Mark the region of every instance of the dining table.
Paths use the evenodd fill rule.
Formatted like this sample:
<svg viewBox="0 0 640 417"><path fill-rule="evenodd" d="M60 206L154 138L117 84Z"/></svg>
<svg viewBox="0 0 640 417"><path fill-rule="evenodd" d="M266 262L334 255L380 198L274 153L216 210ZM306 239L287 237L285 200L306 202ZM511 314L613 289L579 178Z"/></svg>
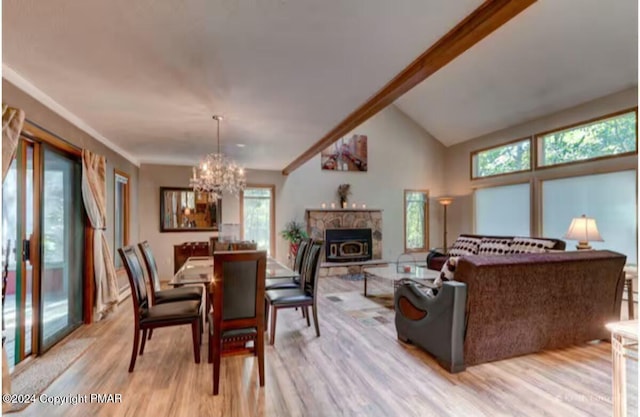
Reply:
<svg viewBox="0 0 640 417"><path fill-rule="evenodd" d="M205 285L205 299L206 307L205 312L208 312L211 306L210 291L209 287L213 280L214 271L213 273L214 256L194 256L188 258L185 262L174 275L168 284L174 287L178 287L186 285ZM265 279L286 278L295 279L300 274L289 268L274 258L267 257Z"/></svg>
<svg viewBox="0 0 640 417"><path fill-rule="evenodd" d="M214 274L214 256L194 256L188 258L175 274L168 284L175 287L187 285L201 285L205 286L205 307L203 320L207 320L208 314L211 308L211 297L209 285L213 282ZM294 278L299 276L299 274L282 263L271 257L267 257L265 279L282 278Z"/></svg>
<svg viewBox="0 0 640 417"><path fill-rule="evenodd" d="M213 280L213 266L214 260L213 256L196 256L189 257L186 261L174 275L172 279L169 281L169 285L176 287L186 285L209 285ZM266 272L266 279L283 278L297 278L299 274L272 257L267 257Z"/></svg>

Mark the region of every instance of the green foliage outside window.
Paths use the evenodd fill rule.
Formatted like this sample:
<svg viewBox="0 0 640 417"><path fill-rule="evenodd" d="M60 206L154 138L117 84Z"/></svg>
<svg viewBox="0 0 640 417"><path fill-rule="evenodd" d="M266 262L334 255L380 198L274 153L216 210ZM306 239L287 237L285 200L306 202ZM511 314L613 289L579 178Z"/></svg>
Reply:
<svg viewBox="0 0 640 417"><path fill-rule="evenodd" d="M485 177L502 174L515 172L529 170L531 166L531 143L529 139L479 152L473 156L474 173L473 178Z"/></svg>
<svg viewBox="0 0 640 417"><path fill-rule="evenodd" d="M426 244L425 240L426 202L427 197L425 192L406 192L405 197L405 214L406 222L405 227L406 249L411 250L426 249Z"/></svg>
<svg viewBox="0 0 640 417"><path fill-rule="evenodd" d="M541 137L543 144L540 165L545 166L590 159L636 151L636 112L630 112L592 123L545 135Z"/></svg>
<svg viewBox="0 0 640 417"><path fill-rule="evenodd" d="M271 217L271 190L266 188L247 188L244 192L244 216L243 220L244 226L244 239L256 242L259 250L265 250L270 251Z"/></svg>

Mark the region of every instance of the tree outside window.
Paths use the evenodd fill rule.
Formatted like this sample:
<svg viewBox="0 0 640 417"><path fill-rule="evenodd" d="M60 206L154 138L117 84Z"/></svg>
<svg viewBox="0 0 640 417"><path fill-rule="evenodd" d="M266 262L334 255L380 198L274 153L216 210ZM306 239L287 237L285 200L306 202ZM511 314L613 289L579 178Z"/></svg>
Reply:
<svg viewBox="0 0 640 417"><path fill-rule="evenodd" d="M525 139L488 149L472 153L472 163L473 169L472 174L472 178L481 178L511 173L526 171L531 169L531 141L529 137Z"/></svg>
<svg viewBox="0 0 640 417"><path fill-rule="evenodd" d="M636 111L626 113L562 130L540 135L538 137L542 142L540 150L540 166L548 166L561 164L635 152L637 148L636 131Z"/></svg>
<svg viewBox="0 0 640 417"><path fill-rule="evenodd" d="M419 252L426 251L428 246L428 191L424 190L405 190L404 195L405 242L405 252Z"/></svg>
<svg viewBox="0 0 640 417"><path fill-rule="evenodd" d="M269 187L247 187L242 194L242 221L243 239L257 242L258 250L267 250L269 255L273 256L272 250L273 232L272 228L273 205L273 190L270 185Z"/></svg>

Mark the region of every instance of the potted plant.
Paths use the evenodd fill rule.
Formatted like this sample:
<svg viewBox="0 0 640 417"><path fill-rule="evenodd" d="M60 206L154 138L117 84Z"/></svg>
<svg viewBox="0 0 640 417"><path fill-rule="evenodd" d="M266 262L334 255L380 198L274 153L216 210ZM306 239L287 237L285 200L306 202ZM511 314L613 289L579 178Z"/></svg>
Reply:
<svg viewBox="0 0 640 417"><path fill-rule="evenodd" d="M284 229L280 232L282 237L289 242L289 259L295 259L298 249L300 241L305 238L308 238L305 225L302 223L292 220L287 223Z"/></svg>
<svg viewBox="0 0 640 417"><path fill-rule="evenodd" d="M350 184L340 184L337 191L340 201L340 207L342 208L346 208L347 198L351 193L350 188Z"/></svg>

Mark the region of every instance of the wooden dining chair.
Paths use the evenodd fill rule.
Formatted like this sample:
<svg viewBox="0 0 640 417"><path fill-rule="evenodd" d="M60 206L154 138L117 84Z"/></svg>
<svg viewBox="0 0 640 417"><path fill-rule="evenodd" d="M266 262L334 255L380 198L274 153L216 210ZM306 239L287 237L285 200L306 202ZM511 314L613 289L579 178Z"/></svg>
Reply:
<svg viewBox="0 0 640 417"><path fill-rule="evenodd" d="M186 286L162 290L160 283L160 279L154 255L148 241L142 241L138 246L146 267L148 277L151 290L151 304L153 305L171 302L189 300L202 300L203 290L203 286Z"/></svg>
<svg viewBox="0 0 640 417"><path fill-rule="evenodd" d="M230 249L230 242L224 241L214 241L213 244L210 254L210 256L213 256L216 252L225 251L229 251Z"/></svg>
<svg viewBox="0 0 640 417"><path fill-rule="evenodd" d="M237 242L231 242L230 249L232 251L254 250L257 250L257 243L252 241L241 241Z"/></svg>
<svg viewBox="0 0 640 417"><path fill-rule="evenodd" d="M129 280L134 313L134 336L132 353L128 372L133 372L138 352L138 347L140 343L140 337L142 332L142 341L139 354L142 357L147 337L147 332L159 327L183 325L191 325L193 342L194 358L196 363L200 363L200 346L201 302L197 300L191 300L179 301L151 306L148 297L142 268L134 246L128 246L117 249L125 267Z"/></svg>
<svg viewBox="0 0 640 417"><path fill-rule="evenodd" d="M272 346L275 342L275 334L277 318L278 309L301 307L306 314L307 325L310 326L309 313L308 309L311 305L313 314L316 333L319 338L320 334L317 310L317 289L319 262L324 245L324 241L314 240L311 245L302 268L301 283L300 287L292 289L275 289L266 291L265 296L269 310L266 315L270 315L270 343Z"/></svg>
<svg viewBox="0 0 640 417"><path fill-rule="evenodd" d="M300 276L296 277L290 278L279 278L267 279L265 285L265 290L278 289L294 289L300 287ZM295 257L293 270L298 273L301 274L304 261L313 241L312 237L301 240Z"/></svg>
<svg viewBox="0 0 640 417"><path fill-rule="evenodd" d="M259 380L260 386L264 386L264 305L265 295L264 286L266 270L266 251L243 251L239 252L219 252L214 254L214 279L211 286L212 310L210 317L209 361L213 363L213 395L218 395L219 387L221 355L231 353L236 353L244 351L253 353L258 359ZM247 342L253 342L253 346L246 348Z"/></svg>

